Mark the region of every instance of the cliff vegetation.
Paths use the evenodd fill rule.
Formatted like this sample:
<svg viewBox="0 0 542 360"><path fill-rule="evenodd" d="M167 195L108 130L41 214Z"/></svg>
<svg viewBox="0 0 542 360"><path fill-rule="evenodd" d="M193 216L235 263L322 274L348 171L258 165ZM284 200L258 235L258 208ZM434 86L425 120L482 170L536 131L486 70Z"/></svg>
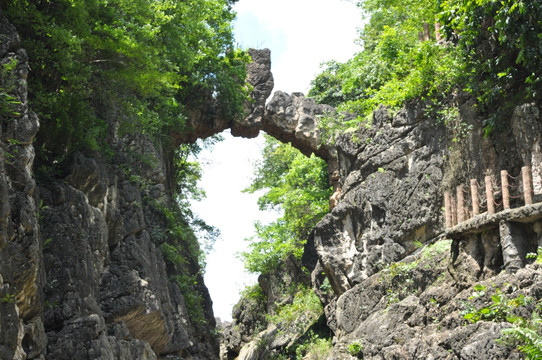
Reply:
<svg viewBox="0 0 542 360"><path fill-rule="evenodd" d="M537 359L542 357L542 273L540 249L542 233L542 139L540 99L542 68L542 5L539 1L447 0L365 0L358 3L365 22L358 38L363 50L344 63L329 61L313 82L308 96L278 92L266 103L273 87L269 50L237 50L232 34L233 0L57 0L0 0L0 359L356 359ZM220 139L214 135L229 127L236 136L255 137L261 129L269 134L249 192L262 192L259 208L277 210L279 218L270 224L256 224L256 234L242 254L247 270L259 274L258 284L246 289L233 311L233 323L217 329L211 301L203 280L206 251L195 235L199 231L211 244L218 231L191 213L188 199L205 196L197 186L200 165L191 159L201 151L194 139L206 137L205 147ZM464 184L478 184L487 183L480 217L447 226L442 195ZM505 192L497 179L504 168L510 175L516 210L504 208ZM461 189L453 203L475 217L475 206L460 204ZM523 165L530 165L531 179L518 181ZM529 180L535 204L526 203ZM491 193L499 213L489 214Z"/></svg>
<svg viewBox="0 0 542 360"><path fill-rule="evenodd" d="M458 344L444 346L445 354L435 349L429 350L420 344L405 346L409 335L401 331L377 329L375 317L379 314L382 327L397 325L385 313L395 311L395 304L405 302L397 308L399 316L405 307L422 305L426 309L420 324L416 324L419 309L414 311L410 326L414 328L431 321L443 331L454 328L441 309L462 309L458 318L463 325L483 320L509 323L491 335L503 348L486 358L503 358L515 346L530 359L540 357L539 298L527 298L515 284L505 297L501 288L495 287L484 307L473 300L483 298L478 290L487 288L470 280L464 283L448 275L446 266L450 243L438 237L438 215L432 216L427 211L440 211L439 192L495 166L513 166L514 162L531 163L531 155L519 150L513 155L492 144L499 143L519 114L518 107L529 104L539 107L542 6L536 2L514 1L423 1L365 0L358 3L365 22L358 41L364 49L345 63L330 61L313 81L308 95L319 103L335 106L338 111L325 114L318 120L322 142L339 150L339 175L343 191L339 195L344 206L328 215L315 228L313 221L304 233L276 232L277 224L265 227L257 223L258 239L251 243L252 252L243 254L248 269L265 274L283 272L285 253L299 259L297 244L305 244L303 264L312 274L312 287L324 306L327 322L323 326L315 319L298 334L291 333L284 324L246 318L245 311L264 311L272 314L281 310L263 275L259 281L263 289L249 291L239 304L233 326L259 323L258 328L241 328L242 340L232 346L236 335L227 329L226 342L230 350L229 358L239 355L240 359L273 358L422 358L426 353L438 358L470 358L477 350L467 354ZM276 195L283 201L284 215L280 220L282 228L291 228L301 223L288 215L288 200L283 195L285 176L276 177L276 158L288 159L290 153L265 150L263 167L258 168L252 189L271 188L259 201L264 205L275 204ZM302 308L293 306L303 291L291 296L285 288L280 299L302 320L311 305L308 299ZM266 350L256 347L249 352L240 351L239 343L249 342L251 332ZM290 343L281 342L278 335L271 333L274 326L290 335ZM480 150L472 143L482 141L481 159L468 152ZM347 306L370 308L360 316ZM382 338L397 336L396 345L390 347ZM313 211L314 220L319 221L326 212L323 206L321 212ZM402 157L408 157L408 169L398 164ZM446 285L455 288L446 295L440 293ZM434 242L438 242L420 252L426 241ZM323 181L319 189L329 188L332 183ZM418 253L417 257L400 260L412 252ZM406 204L401 196L406 196L414 203ZM530 276L537 278L539 269L535 268ZM397 192L380 190L387 185ZM317 260L311 260L311 251L317 253ZM424 133L411 137L410 131ZM335 232L328 231L331 226L338 226ZM322 247L329 246L330 257ZM446 296L440 301L433 295ZM409 137L416 145L407 144ZM418 195L426 200L413 200ZM321 345L332 340L334 345ZM356 296L366 302L362 306Z"/></svg>

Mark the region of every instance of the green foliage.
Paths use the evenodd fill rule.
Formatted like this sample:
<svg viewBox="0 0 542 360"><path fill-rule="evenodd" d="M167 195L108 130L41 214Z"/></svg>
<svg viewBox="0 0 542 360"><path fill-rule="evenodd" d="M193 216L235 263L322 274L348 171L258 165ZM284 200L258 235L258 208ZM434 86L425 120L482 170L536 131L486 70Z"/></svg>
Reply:
<svg viewBox="0 0 542 360"><path fill-rule="evenodd" d="M541 305L539 301L523 294L512 297L506 295L497 287L491 297L491 303L487 306L477 309L472 302L479 300L483 300L486 295L488 290L485 285L478 284L473 287L472 295L469 298L469 302L464 302L462 305L464 309L462 313L464 318L471 323L482 321L509 322L512 326L501 330L503 335L497 342L503 345L515 347L526 355L526 359L542 359L542 320L540 316ZM527 319L518 314L524 313L526 310L532 310L531 318ZM516 291L513 287L507 290Z"/></svg>
<svg viewBox="0 0 542 360"><path fill-rule="evenodd" d="M428 24L430 29L434 28L435 19L438 9L436 1L414 0L407 1L391 0L371 0L359 3L368 21L361 32L360 41L364 50L345 63L329 62L326 69L314 79L309 94L319 102L338 106L340 110L346 110L359 114L358 120L366 119L380 104L396 109L409 100L420 97L438 98L455 86L461 73L462 64L458 59L456 48L436 44L432 31L430 41L419 41L419 33L424 30L424 23Z"/></svg>
<svg viewBox="0 0 542 360"><path fill-rule="evenodd" d="M392 262L386 267L382 270L383 278L386 282L391 282L394 278L399 277L408 277L409 272L416 268L420 260L415 261L407 262Z"/></svg>
<svg viewBox="0 0 542 360"><path fill-rule="evenodd" d="M420 257L408 262L393 262L389 264L381 270L382 274L381 280L390 283L397 277L404 278L408 278L411 271L419 266L420 263L432 261L434 257L450 250L451 242L450 240L441 240L422 249ZM423 247L420 241L414 241L414 245L419 248Z"/></svg>
<svg viewBox="0 0 542 360"><path fill-rule="evenodd" d="M528 253L526 256L527 259L536 259L536 263L541 264L542 264L542 248L540 245L537 249L537 253Z"/></svg>
<svg viewBox="0 0 542 360"><path fill-rule="evenodd" d="M247 94L244 84L247 55L234 49L231 23L234 18L230 0L204 0L176 1L159 0L118 1L98 0L87 1L75 0L44 1L32 0L14 0L6 3L6 14L19 30L31 61L30 94L34 109L41 115L41 131L37 138L38 161L48 163L61 160L74 151L92 151L103 149L110 120L121 120L121 130L130 132L147 133L159 138L168 136L171 129L183 131L187 107L196 106L211 98L217 99L222 116L232 117L240 113Z"/></svg>
<svg viewBox="0 0 542 360"><path fill-rule="evenodd" d="M487 109L491 109L490 114L508 114L507 109L518 101L527 102L539 97L542 84L542 34L542 4L538 1L522 1L505 0L501 1L485 0L468 1L458 0L443 0L441 4L440 21L448 38L459 44L458 48L466 67L468 89L477 96L480 102ZM489 116L486 122L487 129L492 129L496 124L497 117Z"/></svg>
<svg viewBox="0 0 542 360"><path fill-rule="evenodd" d="M413 291L412 287L413 283L413 279L410 275L411 271L418 266L419 260L415 261L407 262L392 263L382 270L382 278L378 281L383 281L389 286L386 290L387 302L388 305L399 302L403 298ZM397 283L401 283L401 287L393 286Z"/></svg>
<svg viewBox="0 0 542 360"><path fill-rule="evenodd" d="M318 127L320 134L320 138L322 143L332 147L335 143L335 141L338 134L351 132L358 129L360 123L364 120L358 117L348 120L347 121L344 113L338 113L334 114L327 114L319 118Z"/></svg>
<svg viewBox="0 0 542 360"><path fill-rule="evenodd" d="M359 120L367 119L374 109L382 104L394 109L415 98L429 99L436 103L454 90L466 88L478 99L482 112L486 112L485 129L487 134L509 115L515 105L539 99L542 86L542 5L539 1L487 0L466 1L460 0L411 0L407 1L391 0L366 0L358 2L368 22L361 31L359 41L364 49L346 63L328 62L324 71L314 79L309 94L319 102L334 105L340 109L357 113ZM433 29L437 21L441 26L441 33L445 35L448 42L436 44ZM419 41L419 33L424 31L424 23L428 25L430 41ZM459 134L469 132L468 128L451 129ZM462 126L460 122L450 126Z"/></svg>
<svg viewBox="0 0 542 360"><path fill-rule="evenodd" d="M471 302L465 302L461 305L465 308L462 313L464 319L472 323L475 323L482 320L489 321L510 321L515 318L514 315L514 311L520 307L522 307L535 301L530 297L527 297L523 294L510 298L503 293L499 288L496 288L494 293L491 297L491 304L477 309ZM484 297L487 291L486 286L478 284L473 287L474 291L469 299L470 301Z"/></svg>
<svg viewBox="0 0 542 360"><path fill-rule="evenodd" d="M462 120L458 107L454 104L445 104L439 101L437 101L427 106L427 115L436 118L438 123L443 123L447 128L449 135L449 139L452 145L456 144L460 144L462 140L467 139L473 128L473 124L468 124Z"/></svg>
<svg viewBox="0 0 542 360"><path fill-rule="evenodd" d="M501 343L514 346L519 350L526 355L526 359L531 360L542 359L542 319L537 311L533 311L531 320L527 320L520 317L517 318L513 321L514 327L506 328L502 330L503 337L499 339Z"/></svg>
<svg viewBox="0 0 542 360"><path fill-rule="evenodd" d="M198 290L198 279L197 275L191 275L183 273L184 274L174 275L172 278L179 287L183 296L191 321L195 326L202 327L206 324L206 319L203 311L204 307L204 298Z"/></svg>
<svg viewBox="0 0 542 360"><path fill-rule="evenodd" d="M205 268L205 259L206 251L210 250L219 234L217 229L207 224L192 212L189 199L202 199L206 194L198 188L197 183L201 176L201 169L198 163L190 159L201 151L202 147L209 146L220 138L214 138L202 144L183 145L176 149L173 155L174 160L175 182L173 186L175 202L165 205L153 199L145 198L144 200L149 202L148 206L163 217L164 226L157 225L149 229L149 233L153 242L160 247L166 261L167 271L171 281L175 282L181 290L192 323L196 326L202 328L207 324L204 312L204 300L201 281ZM202 243L198 241L200 236Z"/></svg>
<svg viewBox="0 0 542 360"><path fill-rule="evenodd" d="M163 243L160 247L162 253L166 259L166 260L171 262L176 265L180 266L187 263L187 261L181 254L178 248L172 245L167 243Z"/></svg>
<svg viewBox="0 0 542 360"><path fill-rule="evenodd" d="M355 341L348 345L348 351L352 357L353 356L358 357L362 355L363 346L361 342L357 341Z"/></svg>
<svg viewBox="0 0 542 360"><path fill-rule="evenodd" d="M386 288L387 304L397 303L407 296L418 291L413 279L413 272L415 269L422 270L429 270L437 266L447 259L441 255L450 251L451 240L441 240L423 248L417 257L407 262L393 262L384 266L381 271L381 275L378 281L383 283Z"/></svg>
<svg viewBox="0 0 542 360"><path fill-rule="evenodd" d="M5 296L1 297L0 296L0 301L5 304L10 303L14 303L15 301L15 295L11 294L6 294Z"/></svg>
<svg viewBox="0 0 542 360"><path fill-rule="evenodd" d="M312 321L316 320L323 313L323 308L319 299L312 289L301 288L295 295L292 303L280 306L276 311L275 315L268 315L268 322L276 324L283 330L300 334L306 329L302 328Z"/></svg>
<svg viewBox="0 0 542 360"><path fill-rule="evenodd" d="M163 215L166 219L167 223L167 227L165 232L151 232L151 239L158 244L166 261L167 271L170 276L170 280L176 283L179 287L184 298L191 322L196 326L203 327L206 323L206 319L203 311L204 299L200 287L200 280L205 268L205 254L199 245L198 240L192 229L194 225L185 218L185 214L180 209L174 206L170 207L166 207L155 203L154 205Z"/></svg>
<svg viewBox="0 0 542 360"><path fill-rule="evenodd" d="M43 250L46 250L49 246L53 240L52 238L48 238L43 241L42 246Z"/></svg>
<svg viewBox="0 0 542 360"><path fill-rule="evenodd" d="M259 284L256 284L251 286L247 286L242 292L240 296L242 298L246 298L253 301L258 302L264 301L266 298L265 293L264 295L263 290Z"/></svg>
<svg viewBox="0 0 542 360"><path fill-rule="evenodd" d="M175 150L173 158L174 177L175 181L172 185L177 206L178 217L181 217L188 225L188 229L184 226L185 233L191 234L191 243L195 244L199 242L198 248L203 248L195 252L199 256L201 265L204 266L204 253L209 252L220 234L219 230L212 226L210 226L203 220L193 213L190 201L194 200L198 201L206 197L205 191L197 186L201 176L201 166L195 159L200 152L205 148L211 147L217 142L223 139L219 136L214 136L193 144L182 144ZM176 217L170 215L168 218L172 227L181 226L183 221L176 220Z"/></svg>
<svg viewBox="0 0 542 360"><path fill-rule="evenodd" d="M16 106L20 104L13 92L16 84L16 77L15 72L18 62L16 59L12 59L7 62L0 65L0 120L13 116L17 116L21 115L16 110Z"/></svg>
<svg viewBox="0 0 542 360"><path fill-rule="evenodd" d="M188 262L194 259L198 264L202 272L205 268L205 253L201 247L195 234L194 229L206 234L212 244L220 232L215 228L208 225L199 218L193 219L189 216L192 216L190 209L182 208L177 205L171 205L168 207L155 203L154 205L165 217L167 221L167 227L165 232L161 232L154 230L150 233L156 237L152 238L160 247L166 259L176 265L180 265Z"/></svg>
<svg viewBox="0 0 542 360"><path fill-rule="evenodd" d="M262 190L267 191L258 199L259 209L278 210L283 214L279 219L269 224L255 223L257 238L250 239L249 250L241 254L247 270L257 273L269 273L284 259L291 254L300 259L304 244L311 230L316 224L328 211L331 189L328 183L327 165L323 160L314 156L306 157L290 145L281 143L270 137L266 137L266 144L263 151L263 161L257 166L252 184L246 191L252 193Z"/></svg>
<svg viewBox="0 0 542 360"><path fill-rule="evenodd" d="M302 344L297 347L295 351L296 359L302 359L307 358L317 360L321 360L326 359L328 354L332 348L332 343L331 339L322 338L313 332L311 330L308 335L308 339Z"/></svg>

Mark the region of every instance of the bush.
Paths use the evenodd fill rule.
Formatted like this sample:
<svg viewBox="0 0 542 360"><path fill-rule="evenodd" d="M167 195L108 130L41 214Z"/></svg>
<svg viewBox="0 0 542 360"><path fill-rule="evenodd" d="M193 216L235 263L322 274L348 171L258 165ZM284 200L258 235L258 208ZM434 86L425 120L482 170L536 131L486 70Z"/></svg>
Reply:
<svg viewBox="0 0 542 360"><path fill-rule="evenodd" d="M322 360L327 358L327 356L332 348L332 343L331 339L320 338L319 336L315 334L311 331L308 335L308 340L296 348L296 359L302 359L307 358L315 360Z"/></svg>
<svg viewBox="0 0 542 360"><path fill-rule="evenodd" d="M276 311L276 314L268 316L268 321L271 323L277 324L282 330L299 334L306 329L303 328L312 321L316 320L323 313L323 308L319 299L312 289L303 289L296 293L292 303L280 306Z"/></svg>
<svg viewBox="0 0 542 360"><path fill-rule="evenodd" d="M58 162L76 151L96 151L104 148L109 123L120 121L124 131L148 134L160 139L168 137L172 128L181 132L185 126L186 107L200 105L201 100L217 99L222 116L230 118L242 113L243 102L248 98L245 85L247 54L235 49L231 25L234 18L230 0L196 0L188 2L159 2L148 0L116 2L114 6L105 0L85 1L62 0L54 1L12 0L4 4L9 19L17 27L32 63L32 75L29 79L30 96L33 108L41 117L41 130L37 137L38 161L50 165Z"/></svg>
<svg viewBox="0 0 542 360"><path fill-rule="evenodd" d="M303 251L303 246L310 232L316 224L329 210L329 198L331 191L328 181L327 165L325 161L315 156L307 157L290 145L281 143L270 137L266 137L266 143L263 153L263 162L257 165L255 172L255 177L250 187L244 191L252 193L262 190L267 191L257 200L261 210L279 210L282 216L269 224L255 223L256 237L250 239L249 250L241 254L246 268L250 272L266 274L274 270L288 255L294 255L297 259L301 258Z"/></svg>

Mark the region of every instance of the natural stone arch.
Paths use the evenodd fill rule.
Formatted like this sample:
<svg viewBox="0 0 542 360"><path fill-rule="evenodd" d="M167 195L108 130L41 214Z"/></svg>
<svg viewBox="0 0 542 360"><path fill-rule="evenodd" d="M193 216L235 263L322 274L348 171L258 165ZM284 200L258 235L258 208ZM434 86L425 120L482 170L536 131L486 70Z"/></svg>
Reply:
<svg viewBox="0 0 542 360"><path fill-rule="evenodd" d="M313 153L326 161L328 165L329 180L334 189L334 193L330 201L331 209L335 206L340 195L340 180L338 174L338 167L336 149L322 142L318 125L320 117L336 114L336 109L331 106L317 103L312 99L306 97L301 93L288 94L278 90L267 104L266 102L273 89L274 83L271 68L271 54L269 49L248 49L252 62L247 65L247 83L253 88L250 95L251 101L244 105L244 118L227 119L221 116L217 102L212 100L204 102L205 106L192 110L187 125L187 132L171 134L177 143L191 143L200 138L206 138L219 133L227 129L231 129L231 134L237 137L254 138L262 131L285 143L289 143L308 157Z"/></svg>
<svg viewBox="0 0 542 360"><path fill-rule="evenodd" d="M244 105L245 118L227 119L221 117L216 101L205 102L205 107L195 109L191 112L185 132L172 134L178 143L190 143L199 138L206 138L230 128L232 135L248 138L253 138L263 131L283 142L289 142L307 156L313 153L329 162L334 158L332 149L321 142L318 126L319 117L336 112L335 108L328 105L316 104L314 100L306 97L301 93L294 93L290 95L280 91L275 92L273 98L265 104L273 89L274 83L271 68L270 49L258 50L250 48L249 53L253 60L247 67L247 81L253 88L250 95L252 101Z"/></svg>

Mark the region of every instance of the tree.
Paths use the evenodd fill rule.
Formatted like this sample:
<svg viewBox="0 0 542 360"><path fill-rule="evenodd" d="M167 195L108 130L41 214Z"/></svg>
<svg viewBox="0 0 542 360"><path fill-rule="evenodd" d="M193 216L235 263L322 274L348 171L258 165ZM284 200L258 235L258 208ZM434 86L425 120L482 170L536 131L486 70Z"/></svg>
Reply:
<svg viewBox="0 0 542 360"><path fill-rule="evenodd" d="M394 0L368 0L359 3L367 22L361 31L359 41L364 49L345 63L329 62L326 69L313 80L309 94L319 102L328 102L342 110L350 111L359 114L361 119L365 119L376 108L381 105L397 108L409 100L420 97L438 98L455 86L461 72L461 65L457 60L456 49L438 44L434 30L438 8L437 1L413 0L404 1ZM428 29L429 40L420 39L419 34Z"/></svg>
<svg viewBox="0 0 542 360"><path fill-rule="evenodd" d="M283 144L266 135L266 142L263 152L263 161L256 166L255 177L251 185L246 191L252 193L262 190L266 192L257 200L261 210L275 209L281 213L281 217L270 224L255 223L257 237L250 239L249 251L242 254L247 269L252 272L261 273L267 273L276 268L279 263L289 255L293 255L300 258L303 252L303 246L311 230L316 224L328 211L331 188L328 182L327 166L325 161L315 156L307 157L288 144Z"/></svg>
<svg viewBox="0 0 542 360"><path fill-rule="evenodd" d="M231 26L234 16L231 7L233 0L195 0L181 1L159 0L86 0L59 0L53 1L31 0L13 0L6 4L6 13L22 35L23 45L28 51L32 69L29 88L33 109L39 113L42 123L37 139L38 163L58 163L75 151L93 151L103 148L109 123L121 120L121 131L146 133L158 138L166 138L171 128L183 129L187 106L197 106L199 99L217 98L224 116L232 117L241 112L246 93L244 80L247 55L235 49Z"/></svg>
<svg viewBox="0 0 542 360"><path fill-rule="evenodd" d="M441 4L440 20L447 38L457 43L466 66L468 74L468 89L478 98L485 109L493 109L492 114L507 113L506 109L511 108L519 102L531 101L539 98L542 85L542 5L539 1L519 1L505 0L501 1L485 0L468 1L452 0L443 0ZM489 130L496 125L496 116L490 116L486 123Z"/></svg>

